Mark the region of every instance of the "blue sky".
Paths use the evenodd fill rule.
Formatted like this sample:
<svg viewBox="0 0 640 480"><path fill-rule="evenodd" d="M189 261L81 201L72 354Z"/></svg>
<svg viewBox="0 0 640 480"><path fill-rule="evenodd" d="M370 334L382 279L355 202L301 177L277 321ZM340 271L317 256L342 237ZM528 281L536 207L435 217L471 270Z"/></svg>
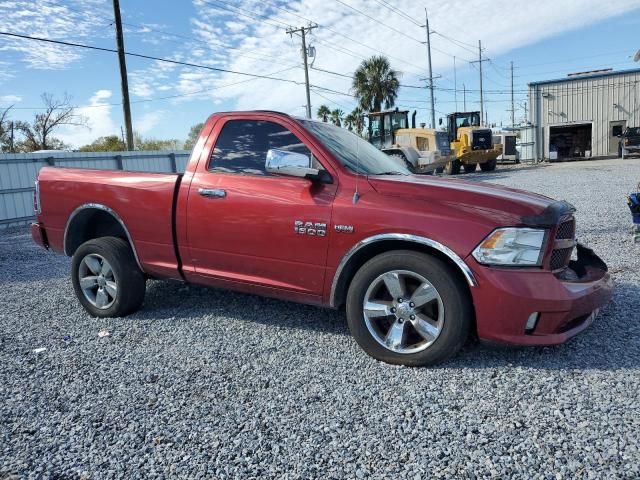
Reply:
<svg viewBox="0 0 640 480"><path fill-rule="evenodd" d="M579 0L552 1L462 0L420 3L413 0L190 0L168 1L120 0L128 51L220 68L282 78L298 82L292 83L248 77L127 57L134 128L147 137L184 139L190 126L205 119L211 112L222 110L269 108L303 116L305 98L298 37L290 38L285 32L287 25L301 26L311 19L320 25L308 39L318 53L311 76L313 111L322 103L348 112L355 104L349 93L350 79L321 70L350 75L363 59L374 54L387 54L393 67L402 73L402 84L424 85L426 58L423 23L425 7L429 8L435 74L437 118L455 110L453 55L456 59L456 88L467 87L467 109L479 109L478 69L467 61L477 59L477 40L481 39L490 62L484 63L485 100L490 122L509 123L509 61L515 64L516 118L521 120L527 82L564 76L568 73L599 68L629 69L640 66L629 58L640 46L637 32L640 25L640 0ZM47 45L36 42L0 37L0 107L14 105L13 119L29 119L40 105L40 93L70 94L91 128L65 128L56 135L76 147L102 135L119 132L122 121L118 67L116 54ZM2 0L0 7L0 30L114 49L111 0ZM428 91L420 89L401 88L398 105L418 110L418 121L428 122ZM458 92L458 109L462 110L462 92Z"/></svg>

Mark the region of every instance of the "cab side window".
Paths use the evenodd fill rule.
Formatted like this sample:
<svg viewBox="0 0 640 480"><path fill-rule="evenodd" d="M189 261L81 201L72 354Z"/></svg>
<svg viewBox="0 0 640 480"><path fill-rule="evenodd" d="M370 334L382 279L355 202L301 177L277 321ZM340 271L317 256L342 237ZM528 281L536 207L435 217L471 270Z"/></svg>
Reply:
<svg viewBox="0 0 640 480"><path fill-rule="evenodd" d="M284 127L270 121L252 120L230 120L225 123L216 141L209 167L209 171L214 172L265 176L270 174L265 169L265 161L269 149L279 149L303 154L311 158L311 152L294 134Z"/></svg>

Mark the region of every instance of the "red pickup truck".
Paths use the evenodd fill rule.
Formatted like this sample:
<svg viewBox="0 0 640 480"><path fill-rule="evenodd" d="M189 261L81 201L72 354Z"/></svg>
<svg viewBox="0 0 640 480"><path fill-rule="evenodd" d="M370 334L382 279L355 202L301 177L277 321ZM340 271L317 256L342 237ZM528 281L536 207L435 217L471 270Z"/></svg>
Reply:
<svg viewBox="0 0 640 480"><path fill-rule="evenodd" d="M536 194L487 184L412 174L395 161L345 129L276 112L258 111L213 114L206 122L183 175L43 167L39 174L34 201L38 221L32 225L32 238L41 245L72 257L71 277L77 297L89 314L100 317L126 316L142 306L147 278L168 278L335 308L346 307L348 325L358 344L373 357L392 363L421 366L441 361L458 351L470 334L491 342L531 345L560 344L586 328L611 296L612 283L605 264L590 250L575 241L574 207Z"/></svg>

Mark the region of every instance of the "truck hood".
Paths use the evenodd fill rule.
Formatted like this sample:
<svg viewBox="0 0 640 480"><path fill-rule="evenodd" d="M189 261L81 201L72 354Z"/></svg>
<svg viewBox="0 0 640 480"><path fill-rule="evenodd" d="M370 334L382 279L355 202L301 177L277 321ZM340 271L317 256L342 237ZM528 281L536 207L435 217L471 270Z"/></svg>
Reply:
<svg viewBox="0 0 640 480"><path fill-rule="evenodd" d="M574 208L565 202L557 202L548 197L530 192L487 183L419 175L403 176L373 176L368 179L373 189L381 195L403 197L412 201L424 201L428 205L439 205L446 209L450 209L472 213L479 217L484 217L497 225L522 225L543 226L556 224L559 216Z"/></svg>

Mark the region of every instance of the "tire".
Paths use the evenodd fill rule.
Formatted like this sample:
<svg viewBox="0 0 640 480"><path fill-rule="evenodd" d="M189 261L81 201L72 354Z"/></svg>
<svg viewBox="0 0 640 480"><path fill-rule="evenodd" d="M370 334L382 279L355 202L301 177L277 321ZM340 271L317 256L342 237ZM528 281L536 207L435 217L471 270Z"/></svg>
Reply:
<svg viewBox="0 0 640 480"><path fill-rule="evenodd" d="M415 173L415 169L414 167L406 158L402 153L393 153L387 155L392 158L398 162L400 164L405 166L411 173Z"/></svg>
<svg viewBox="0 0 640 480"><path fill-rule="evenodd" d="M622 147L621 143L619 143L618 148L618 158L622 158L623 154L622 156L623 151L622 153Z"/></svg>
<svg viewBox="0 0 640 480"><path fill-rule="evenodd" d="M458 160L452 160L446 164L444 168L444 172L449 175L458 175L460 172L461 166L461 162Z"/></svg>
<svg viewBox="0 0 640 480"><path fill-rule="evenodd" d="M489 160L486 162L480 164L480 169L484 172L494 171L496 169L497 161L497 160L493 159L495 160Z"/></svg>
<svg viewBox="0 0 640 480"><path fill-rule="evenodd" d="M473 173L476 171L477 167L478 164L474 163L472 164L465 164L463 168L464 168L464 173Z"/></svg>
<svg viewBox="0 0 640 480"><path fill-rule="evenodd" d="M346 302L347 320L351 332L356 341L367 354L387 363L411 366L425 366L440 363L458 352L468 337L472 322L473 310L466 286L450 266L436 257L409 250L398 250L384 253L371 259L360 268L350 284ZM402 285L396 292L410 298L391 300L391 291L386 282L393 286ZM363 308L366 299L369 309ZM396 283L396 277L405 280ZM417 292L423 292L422 298ZM416 302L412 308L412 299Z"/></svg>
<svg viewBox="0 0 640 480"><path fill-rule="evenodd" d="M144 300L146 284L145 276L136 263L133 252L130 246L125 240L114 237L103 237L96 239L90 240L81 245L73 255L71 271L72 281L75 293L81 304L89 314L95 317L121 317L137 311L141 306Z"/></svg>

